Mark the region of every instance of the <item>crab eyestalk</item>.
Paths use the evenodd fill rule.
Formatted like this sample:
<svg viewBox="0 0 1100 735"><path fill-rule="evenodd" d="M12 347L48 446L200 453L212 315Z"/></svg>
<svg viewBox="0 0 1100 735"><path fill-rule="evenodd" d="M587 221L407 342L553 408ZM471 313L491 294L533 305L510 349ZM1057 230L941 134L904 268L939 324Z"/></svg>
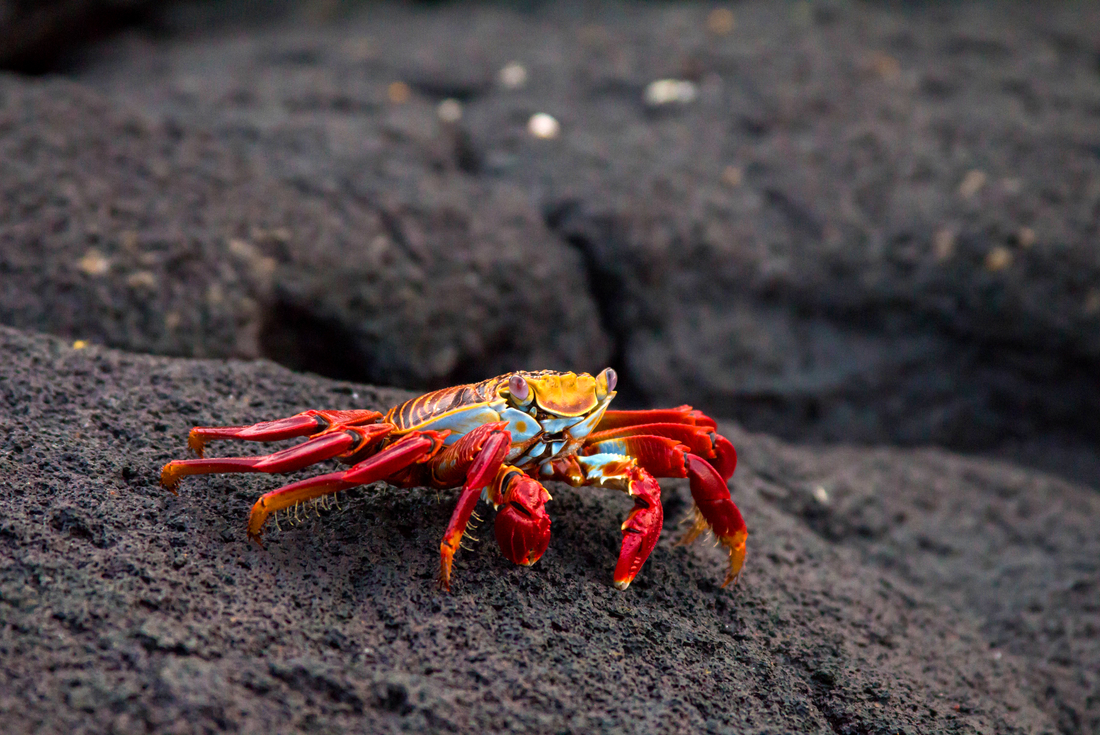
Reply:
<svg viewBox="0 0 1100 735"><path fill-rule="evenodd" d="M596 378L596 395L599 400L603 400L616 389L617 381L617 374L612 368L608 367Z"/></svg>
<svg viewBox="0 0 1100 735"><path fill-rule="evenodd" d="M544 507L546 501L551 499L549 493L536 481L517 471L506 476L503 481L503 502L497 514L494 526L496 538L504 556L516 564L527 566L534 564L545 552L549 543L551 520Z"/></svg>
<svg viewBox="0 0 1100 735"><path fill-rule="evenodd" d="M519 375L514 375L508 380L507 387L509 394L517 406L527 406L532 402L533 398L530 387L525 379Z"/></svg>

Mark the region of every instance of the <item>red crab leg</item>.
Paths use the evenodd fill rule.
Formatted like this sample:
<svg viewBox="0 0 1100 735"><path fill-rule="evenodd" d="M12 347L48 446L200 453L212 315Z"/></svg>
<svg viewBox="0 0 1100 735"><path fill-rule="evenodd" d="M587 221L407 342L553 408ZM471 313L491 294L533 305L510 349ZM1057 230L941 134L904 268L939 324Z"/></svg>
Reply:
<svg viewBox="0 0 1100 735"><path fill-rule="evenodd" d="M621 527L623 538L620 554L614 574L614 585L621 590L627 589L656 545L663 525L663 509L660 499L660 486L650 473L643 468L635 458L621 454L608 453L588 456L573 456L555 460L549 466L549 477L575 485L603 485L623 490L634 499L635 505Z"/></svg>
<svg viewBox="0 0 1100 735"><path fill-rule="evenodd" d="M736 452L729 440L716 432L715 422L704 414L685 405L675 409L644 411L629 411L607 412L613 415L608 419L607 413L593 433L588 436L585 444L593 444L609 439L643 435L663 436L675 439L689 447L692 452L709 460L722 477L728 481L735 469L737 460Z"/></svg>
<svg viewBox="0 0 1100 735"><path fill-rule="evenodd" d="M174 493L181 478L190 475L217 473L245 473L249 472L280 473L296 471L325 460L358 452L379 441L393 430L392 424L382 423L327 432L297 445L271 454L247 457L174 460L165 465L161 474L161 484Z"/></svg>
<svg viewBox="0 0 1100 735"><path fill-rule="evenodd" d="M208 440L221 439L267 442L312 435L322 432L334 425L355 426L376 422L382 418L382 414L376 411L366 410L309 410L291 417L245 426L213 427L194 427L189 434L188 443L190 447L198 456L202 457L205 444Z"/></svg>
<svg viewBox="0 0 1100 735"><path fill-rule="evenodd" d="M644 469L659 477L687 477L695 505L693 525L681 540L681 545L690 543L709 527L729 553L729 566L723 587L735 581L739 575L744 563L747 528L739 509L732 501L725 477L706 460L691 452L691 447L665 436L641 435L615 439L605 439L586 446L584 450L603 457L608 453L624 454L635 458ZM732 453L732 462L727 458L728 463L735 465L737 456ZM734 449L729 445L728 452Z"/></svg>
<svg viewBox="0 0 1100 735"><path fill-rule="evenodd" d="M688 405L683 405L675 408L665 409L639 410L606 411L596 428L596 432L610 429L652 423L676 423L697 426L708 426L713 429L717 428L715 421L701 412L693 409Z"/></svg>
<svg viewBox="0 0 1100 735"><path fill-rule="evenodd" d="M511 435L505 422L497 422L478 426L442 452L432 462L433 480L446 487L464 479L462 491L440 545L440 564L438 583L442 589L449 590L454 556L467 529L471 516L484 489L494 482L501 469L504 458L511 447Z"/></svg>
<svg viewBox="0 0 1100 735"><path fill-rule="evenodd" d="M287 485L261 496L251 510L248 526L248 536L259 543L262 526L270 514L308 500L354 487L386 479L415 463L427 460L440 449L445 434L441 432L425 431L408 435L387 448L344 471L325 474Z"/></svg>

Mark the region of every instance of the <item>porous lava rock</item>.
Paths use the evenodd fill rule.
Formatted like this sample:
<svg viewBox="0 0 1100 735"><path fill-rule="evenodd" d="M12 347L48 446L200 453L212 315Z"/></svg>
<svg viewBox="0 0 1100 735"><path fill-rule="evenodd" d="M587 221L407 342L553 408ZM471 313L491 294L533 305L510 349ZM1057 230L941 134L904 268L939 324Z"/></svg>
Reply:
<svg viewBox="0 0 1100 735"><path fill-rule="evenodd" d="M426 174L406 189L326 188L318 181L296 183L264 173L262 162L239 152L202 127L152 117L70 81L0 76L0 322L137 351L189 356L246 357L268 355L299 369L364 376L398 386L444 384L476 368L497 372L540 363L593 371L606 364L608 347L578 254L550 235L538 212L515 187L461 179L448 169Z"/></svg>
<svg viewBox="0 0 1100 735"><path fill-rule="evenodd" d="M248 475L189 478L175 497L158 485L159 466L182 453L192 424L246 423L317 407L385 407L408 394L292 373L268 362L185 360L130 354L2 328L0 376L0 685L8 732L283 730L610 732L1095 732L1095 679L1094 597L1086 589L1096 578L1095 544L1080 533L1100 512L1094 492L1040 475L941 453L853 449L828 453L795 448L724 423L744 457L732 485L751 528L749 565L736 588L719 589L725 559L707 544L675 547L676 519L688 509L688 489L676 480L665 484L666 532L635 583L623 594L609 584L628 500L604 490L552 485L553 538L548 553L531 569L508 564L484 532L459 554L453 594L433 588L439 540L455 494L375 485L347 492L338 506L311 510L300 523L269 529L264 550L247 541L243 523L256 496L279 483L276 477ZM1019 512L1030 496L1047 501L1032 512ZM950 485L950 495L925 486L936 479ZM1059 678L1071 666L1080 680Z"/></svg>
<svg viewBox="0 0 1100 735"><path fill-rule="evenodd" d="M703 4L564 4L519 8L378 4L252 28L247 34L180 29L175 36L132 34L100 50L77 73L78 79L155 116L205 126L281 178L345 202L356 192L408 191L446 168L451 192L482 182L510 182L542 213L550 229L582 254L590 292L575 298L596 302L624 386L641 403L691 401L787 438L942 445L1004 454L1086 479L1100 461L1072 471L1051 453L1061 446L1089 447L1099 437L1100 263L1095 246L1100 198L1100 78L1096 64L1097 9L1090 4L888 4L739 2L733 9ZM557 138L538 139L526 127L535 113L552 114L561 124ZM477 231L491 233L507 222L459 193L483 221ZM689 84L683 97L661 98L649 86L665 78ZM515 288L531 289L538 275L521 268ZM345 290L326 311L344 321ZM391 372L353 373L393 383ZM436 119L436 105L445 104L447 123Z"/></svg>

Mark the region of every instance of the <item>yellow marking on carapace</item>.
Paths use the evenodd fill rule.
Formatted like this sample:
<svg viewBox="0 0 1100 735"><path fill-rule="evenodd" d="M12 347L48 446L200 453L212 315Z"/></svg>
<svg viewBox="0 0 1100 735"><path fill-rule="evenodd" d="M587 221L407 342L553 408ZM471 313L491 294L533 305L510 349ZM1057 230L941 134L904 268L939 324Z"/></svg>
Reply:
<svg viewBox="0 0 1100 735"><path fill-rule="evenodd" d="M553 373L549 372L531 375L522 374L534 390L536 404L545 411L559 417L576 417L585 415L594 409L599 403L596 393L596 379L585 373L578 375L572 372L562 373Z"/></svg>

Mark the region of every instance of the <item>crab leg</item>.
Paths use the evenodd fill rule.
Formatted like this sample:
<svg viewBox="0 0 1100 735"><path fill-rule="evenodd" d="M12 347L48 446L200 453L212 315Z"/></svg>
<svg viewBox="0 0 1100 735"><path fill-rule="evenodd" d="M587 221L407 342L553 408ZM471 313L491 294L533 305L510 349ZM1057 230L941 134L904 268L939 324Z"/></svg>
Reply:
<svg viewBox="0 0 1100 735"><path fill-rule="evenodd" d="M690 451L709 460L722 477L728 481L735 469L737 460L736 452L731 442L716 431L716 424L711 418L689 406L682 406L675 409L644 411L627 411L607 412L594 432L587 437L586 444L592 445L611 439L650 435L672 438L689 447Z"/></svg>
<svg viewBox="0 0 1100 735"><path fill-rule="evenodd" d="M688 405L683 405L675 408L665 409L637 410L606 411L596 428L597 432L610 429L656 423L674 423L708 427L712 429L717 429L715 421L700 411L694 409Z"/></svg>
<svg viewBox="0 0 1100 735"><path fill-rule="evenodd" d="M729 553L729 566L723 587L738 579L744 561L747 529L740 511L731 499L726 477L704 459L691 451L692 447L673 437L656 435L635 435L618 438L608 438L586 445L586 450L603 457L608 452L621 453L635 458L644 469L659 477L687 477L695 505L693 525L681 540L681 544L692 543L708 526ZM736 455L727 439L710 433L730 446L716 451L720 464L731 472L736 463ZM655 431L666 425L649 425ZM614 432L600 432L605 436Z"/></svg>
<svg viewBox="0 0 1100 735"><path fill-rule="evenodd" d="M174 460L165 465L161 474L161 484L174 493L181 478L190 475L217 473L245 473L249 472L280 473L296 471L325 460L354 454L379 441L392 431L392 424L382 423L327 432L295 446L270 454L257 456L183 460Z"/></svg>
<svg viewBox="0 0 1100 735"><path fill-rule="evenodd" d="M260 497L251 510L248 526L249 537L259 542L263 524L270 514L314 498L386 479L414 464L428 459L442 447L443 433L426 431L408 435L387 448L344 471L317 476L279 488Z"/></svg>
<svg viewBox="0 0 1100 735"><path fill-rule="evenodd" d="M495 422L483 425L464 435L459 441L447 448L436 457L432 465L432 474L436 481L445 486L452 485L464 478L463 487L440 546L441 556L438 583L442 589L449 590L453 560L477 503L483 492L495 479L499 473L504 459L511 445L511 435L507 428L507 422Z"/></svg>
<svg viewBox="0 0 1100 735"><path fill-rule="evenodd" d="M370 410L309 410L291 417L245 426L211 427L195 427L189 432L188 445L198 456L202 457L205 444L208 440L222 439L267 442L312 435L322 432L333 426L357 426L376 422L382 418L382 413Z"/></svg>

